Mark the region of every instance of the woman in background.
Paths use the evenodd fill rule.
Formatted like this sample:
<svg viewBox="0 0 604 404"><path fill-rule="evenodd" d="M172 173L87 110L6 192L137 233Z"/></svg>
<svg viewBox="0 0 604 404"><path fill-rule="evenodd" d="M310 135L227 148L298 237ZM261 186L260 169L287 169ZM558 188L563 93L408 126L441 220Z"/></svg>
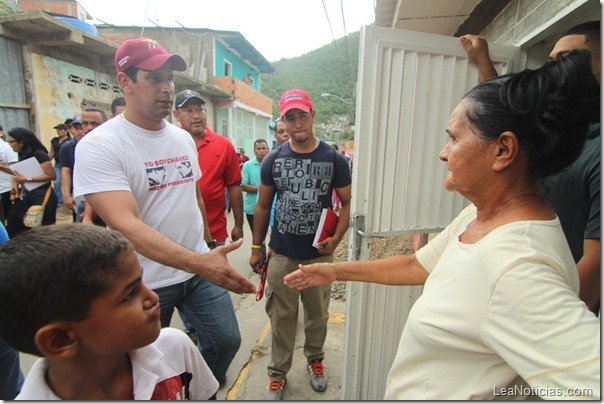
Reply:
<svg viewBox="0 0 604 404"><path fill-rule="evenodd" d="M16 170L13 179L14 184L19 187L19 191L26 206L40 205L44 202L48 189L52 187L51 181L55 180L56 175L47 150L33 132L27 129L18 127L10 130L7 136L7 141L13 149L18 155L20 161L33 157L35 158L42 168L44 174L31 177L27 177L23 175ZM57 195L51 190L49 197L45 207L42 223L42 225L49 225L56 223L56 212L58 204ZM25 212L11 212L7 225L7 229L11 238L17 234L28 229L23 223L22 219ZM27 190L24 185L29 182L44 182L44 184L31 190Z"/></svg>

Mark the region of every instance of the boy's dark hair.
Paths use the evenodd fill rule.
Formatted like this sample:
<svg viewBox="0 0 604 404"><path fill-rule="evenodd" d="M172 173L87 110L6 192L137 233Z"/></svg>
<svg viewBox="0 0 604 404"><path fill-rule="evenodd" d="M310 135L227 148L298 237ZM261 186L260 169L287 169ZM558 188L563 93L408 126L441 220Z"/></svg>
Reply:
<svg viewBox="0 0 604 404"><path fill-rule="evenodd" d="M267 143L267 141L263 139L257 139L256 141L255 139L254 145L254 149L256 145L262 143L268 144Z"/></svg>
<svg viewBox="0 0 604 404"><path fill-rule="evenodd" d="M23 233L6 243L0 250L0 337L17 350L31 354L42 356L34 342L35 333L43 326L52 322L64 320L77 322L86 318L92 301L109 287L107 280L117 269L126 252L130 251L132 247L128 240L119 233L99 226L76 223L38 227Z"/></svg>

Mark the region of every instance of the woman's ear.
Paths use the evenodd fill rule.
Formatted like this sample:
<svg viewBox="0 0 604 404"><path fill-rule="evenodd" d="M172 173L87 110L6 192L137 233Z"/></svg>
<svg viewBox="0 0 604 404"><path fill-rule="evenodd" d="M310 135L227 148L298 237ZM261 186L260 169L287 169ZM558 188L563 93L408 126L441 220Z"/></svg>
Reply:
<svg viewBox="0 0 604 404"><path fill-rule="evenodd" d="M496 141L492 143L495 148L495 158L493 164L493 171L502 171L513 163L518 157L520 150L520 145L518 139L514 133L509 131L507 131L502 133Z"/></svg>
<svg viewBox="0 0 604 404"><path fill-rule="evenodd" d="M55 359L67 359L73 357L77 352L79 344L79 340L75 334L65 322L55 322L41 327L35 334L34 341L39 351L45 357Z"/></svg>

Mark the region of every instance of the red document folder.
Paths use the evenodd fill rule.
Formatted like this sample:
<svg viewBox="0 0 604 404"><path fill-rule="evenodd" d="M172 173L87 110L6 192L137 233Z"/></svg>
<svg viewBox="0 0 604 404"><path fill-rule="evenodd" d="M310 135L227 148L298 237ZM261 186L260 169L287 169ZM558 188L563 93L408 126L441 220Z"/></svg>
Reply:
<svg viewBox="0 0 604 404"><path fill-rule="evenodd" d="M316 234L313 243L313 247L318 248L318 243L334 235L337 226L338 218L337 214L330 208L324 208L321 215L320 220Z"/></svg>

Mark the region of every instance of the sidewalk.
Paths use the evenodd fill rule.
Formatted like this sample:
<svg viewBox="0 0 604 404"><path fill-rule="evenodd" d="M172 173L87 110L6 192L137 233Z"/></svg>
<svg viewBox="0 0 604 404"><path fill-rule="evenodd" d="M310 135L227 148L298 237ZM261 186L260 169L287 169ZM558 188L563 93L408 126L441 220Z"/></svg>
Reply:
<svg viewBox="0 0 604 404"><path fill-rule="evenodd" d="M264 310L264 303L261 301L242 309L237 310L243 341L239 352L228 372L226 385L220 389L217 396L218 400L263 400L268 384L267 368L270 358L271 337L270 330L270 324ZM303 310L301 304L292 368L288 374L283 396L283 400L319 400L324 401L341 399L341 380L343 364L343 352L345 321L345 302L332 300L330 306L330 315L326 342L324 347L325 353L325 364L329 382L327 390L323 393L319 393L312 390L309 383L309 375L306 369L306 360L303 353L304 332L303 327ZM256 299L252 295L245 299Z"/></svg>

